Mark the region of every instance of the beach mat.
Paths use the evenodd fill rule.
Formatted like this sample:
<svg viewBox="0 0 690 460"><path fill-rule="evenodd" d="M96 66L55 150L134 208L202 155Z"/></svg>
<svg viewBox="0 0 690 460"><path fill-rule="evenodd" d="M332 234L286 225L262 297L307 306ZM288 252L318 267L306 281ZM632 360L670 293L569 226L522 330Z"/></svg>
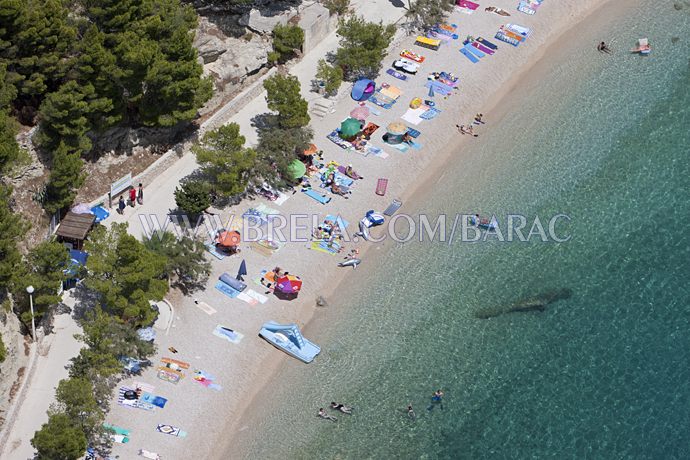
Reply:
<svg viewBox="0 0 690 460"><path fill-rule="evenodd" d="M487 40L481 37L480 37L476 39L476 41L487 47L491 49L496 50L498 49L498 46Z"/></svg>
<svg viewBox="0 0 690 460"><path fill-rule="evenodd" d="M206 313L206 314L211 315L215 314L218 311L205 302L195 302L195 305L200 309Z"/></svg>
<svg viewBox="0 0 690 460"><path fill-rule="evenodd" d="M225 283L221 281L218 281L215 285L214 287L221 292L232 299L236 298L238 294L241 292L234 289Z"/></svg>
<svg viewBox="0 0 690 460"><path fill-rule="evenodd" d="M471 45L475 48L485 53L486 54L492 55L496 52L494 50L483 45L482 44L475 41Z"/></svg>
<svg viewBox="0 0 690 460"><path fill-rule="evenodd" d="M407 134L413 138L418 138L421 134L421 132L417 130L410 127L407 127Z"/></svg>
<svg viewBox="0 0 690 460"><path fill-rule="evenodd" d="M420 119L421 118L425 120L430 120L434 118L441 113L441 110L434 107L429 107L424 113L420 115Z"/></svg>
<svg viewBox="0 0 690 460"><path fill-rule="evenodd" d="M179 437L186 437L187 433L179 428L171 425L165 424L158 424L156 428L158 432L169 435Z"/></svg>
<svg viewBox="0 0 690 460"><path fill-rule="evenodd" d="M151 411L155 409L154 405L149 403L145 403L137 399L133 400L129 400L124 397L125 392L130 391L135 391L135 388L123 386L118 389L118 395L117 400L118 404L126 407L135 408Z"/></svg>
<svg viewBox="0 0 690 460"><path fill-rule="evenodd" d="M467 0L457 0L456 5L462 8L466 8L472 10L477 10L480 5L477 3Z"/></svg>
<svg viewBox="0 0 690 460"><path fill-rule="evenodd" d="M406 153L409 149L411 147L407 144L405 143L401 143L399 144L390 144L391 146L402 153Z"/></svg>
<svg viewBox="0 0 690 460"><path fill-rule="evenodd" d="M212 390L218 391L222 390L222 387L214 382L216 381L216 377L202 370L197 370L193 377L194 381L209 389L214 389Z"/></svg>
<svg viewBox="0 0 690 460"><path fill-rule="evenodd" d="M389 75L393 76L393 77L403 81L405 81L407 80L407 76L393 69L389 69L385 72Z"/></svg>
<svg viewBox="0 0 690 460"><path fill-rule="evenodd" d="M241 300L251 305L263 304L267 302L268 298L265 296L251 289L247 289L247 290L241 293L237 297L237 299Z"/></svg>
<svg viewBox="0 0 690 460"><path fill-rule="evenodd" d="M391 203L386 209L383 213L386 216L392 216L402 206L402 202L396 199L391 202Z"/></svg>
<svg viewBox="0 0 690 460"><path fill-rule="evenodd" d="M214 243L210 242L205 244L206 250L210 253L215 257L220 260L222 260L227 256L219 252L216 247Z"/></svg>
<svg viewBox="0 0 690 460"><path fill-rule="evenodd" d="M464 46L464 47L467 51L473 54L480 59L486 56L486 54L482 52L482 51L475 47L470 43L469 43Z"/></svg>
<svg viewBox="0 0 690 460"><path fill-rule="evenodd" d="M313 199L324 205L330 202L331 201L331 197L326 196L322 195L315 191L311 189L303 189L302 192Z"/></svg>
<svg viewBox="0 0 690 460"><path fill-rule="evenodd" d="M465 49L463 48L462 47L459 51L469 60L473 63L475 63L475 64L479 62L479 59Z"/></svg>
<svg viewBox="0 0 690 460"><path fill-rule="evenodd" d="M388 183L388 179L384 178L379 178L377 182L375 193L380 196L385 196L385 195L387 188Z"/></svg>
<svg viewBox="0 0 690 460"><path fill-rule="evenodd" d="M148 392L144 392L140 399L142 402L147 403L160 408L164 408L168 400L160 396L157 396L153 394Z"/></svg>
<svg viewBox="0 0 690 460"><path fill-rule="evenodd" d="M250 243L250 248L254 251L255 251L264 256L269 257L273 255L276 251L268 248L262 245L257 242L254 242Z"/></svg>
<svg viewBox="0 0 690 460"><path fill-rule="evenodd" d="M510 37L500 31L496 33L495 38L499 40L509 44L515 47L517 47L518 46L520 42L514 38Z"/></svg>
<svg viewBox="0 0 690 460"><path fill-rule="evenodd" d="M228 341L234 344L238 344L243 339L244 335L232 329L222 325L218 324L213 331L213 335Z"/></svg>

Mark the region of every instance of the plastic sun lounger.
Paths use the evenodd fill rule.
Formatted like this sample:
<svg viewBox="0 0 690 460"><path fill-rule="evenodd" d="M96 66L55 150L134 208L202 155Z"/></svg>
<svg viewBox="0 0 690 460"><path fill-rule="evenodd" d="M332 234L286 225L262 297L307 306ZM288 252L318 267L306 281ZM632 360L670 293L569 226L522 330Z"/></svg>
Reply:
<svg viewBox="0 0 690 460"><path fill-rule="evenodd" d="M498 49L498 46L487 40L481 37L479 37L475 40L478 42L487 47L491 49L496 50Z"/></svg>
<svg viewBox="0 0 690 460"><path fill-rule="evenodd" d="M306 189L308 190L303 190L303 193L324 205L330 202L331 201L331 197L326 196L322 195L315 191L311 189Z"/></svg>
<svg viewBox="0 0 690 460"><path fill-rule="evenodd" d="M400 200L396 199L391 202L391 203L386 209L383 214L386 216L391 216L402 206L402 202Z"/></svg>
<svg viewBox="0 0 690 460"><path fill-rule="evenodd" d="M478 63L479 61L479 59L471 53L465 49L463 48L462 47L459 51L473 63Z"/></svg>
<svg viewBox="0 0 690 460"><path fill-rule="evenodd" d="M471 45L471 43L467 43L469 44L464 45L464 49L473 54L480 59L486 56L486 54Z"/></svg>
<svg viewBox="0 0 690 460"><path fill-rule="evenodd" d="M377 182L375 193L380 196L384 196L386 192L388 183L388 179L384 178L379 178Z"/></svg>

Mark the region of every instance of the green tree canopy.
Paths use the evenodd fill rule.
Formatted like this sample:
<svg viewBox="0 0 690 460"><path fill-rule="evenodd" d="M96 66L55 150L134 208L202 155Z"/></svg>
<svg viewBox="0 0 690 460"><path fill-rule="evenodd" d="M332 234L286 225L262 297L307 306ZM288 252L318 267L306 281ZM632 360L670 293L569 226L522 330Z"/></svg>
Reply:
<svg viewBox="0 0 690 460"><path fill-rule="evenodd" d="M310 121L310 117L308 113L308 102L301 97L299 80L294 76L277 74L264 81L263 85L267 92L266 100L269 109L278 112L278 123L281 128L296 128L306 126Z"/></svg>
<svg viewBox="0 0 690 460"><path fill-rule="evenodd" d="M269 54L269 61L280 63L284 63L296 55L296 51L301 51L304 41L304 30L295 25L285 25L277 24L273 30L273 53Z"/></svg>
<svg viewBox="0 0 690 460"><path fill-rule="evenodd" d="M183 183L181 187L176 188L174 194L177 207L184 212L190 215L196 222L196 217L202 214L211 204L211 199L208 186L200 180L190 180Z"/></svg>
<svg viewBox="0 0 690 460"><path fill-rule="evenodd" d="M62 283L68 276L62 271L69 266L70 259L68 250L64 245L55 241L44 241L31 249L26 258L26 262L22 266L26 270L18 270L21 277L21 283L16 283L15 297L20 308L22 321L26 324L30 323L31 319L28 300L25 288L30 285L34 287L33 299L35 318L41 318L50 307L56 305L61 301L57 293Z"/></svg>
<svg viewBox="0 0 690 460"><path fill-rule="evenodd" d="M337 93L338 90L342 82L344 77L342 68L338 66L334 66L330 64L323 59L319 59L317 69L316 78L324 82L325 84L325 93L331 95Z"/></svg>
<svg viewBox="0 0 690 460"><path fill-rule="evenodd" d="M57 413L49 416L48 422L42 425L41 429L37 431L31 441L32 446L38 451L38 460L76 460L82 457L87 447L87 440L84 433L70 416L64 413Z"/></svg>
<svg viewBox="0 0 690 460"><path fill-rule="evenodd" d="M381 63L385 56L387 48L390 44L396 30L394 25L386 25L366 22L362 17L351 16L346 19L341 19L337 31L340 38L340 47L336 53L336 62L344 71L347 78L351 80L362 77L375 78L380 71Z"/></svg>
<svg viewBox="0 0 690 460"><path fill-rule="evenodd" d="M76 196L76 192L83 183L85 179L83 172L83 162L80 157L79 151L73 152L61 141L53 155L50 177L46 190L46 200L44 206L47 211L52 213L65 208L72 204Z"/></svg>
<svg viewBox="0 0 690 460"><path fill-rule="evenodd" d="M156 313L149 304L150 300L157 301L162 300L168 289L168 284L164 278L166 261L164 257L151 252L138 240L127 232L127 224L115 223L109 230L101 226L94 229L85 245L85 250L91 255L87 261L88 275L84 281L88 288L98 293L100 303L105 310L134 325L148 325L155 319Z"/></svg>
<svg viewBox="0 0 690 460"><path fill-rule="evenodd" d="M451 11L455 4L455 0L416 0L410 4L410 8L406 14L413 28L428 30L444 20L447 13Z"/></svg>
<svg viewBox="0 0 690 460"><path fill-rule="evenodd" d="M287 169L289 164L296 158L298 153L306 150L313 138L313 132L309 127L293 128L286 129L275 126L270 126L259 130L259 143L257 147L258 158L257 167L257 175L273 186L281 188L291 185Z"/></svg>
<svg viewBox="0 0 690 460"><path fill-rule="evenodd" d="M23 220L20 214L16 213L11 209L10 202L12 190L10 187L0 184L0 294L10 288L16 276L17 268L22 265L22 258L17 246L20 237L22 237L29 228L28 224Z"/></svg>
<svg viewBox="0 0 690 460"><path fill-rule="evenodd" d="M211 271L211 265L205 257L206 249L202 241L198 239L185 236L178 238L172 232L164 232L160 234L155 234L143 242L150 251L165 257L167 261L165 269L165 273L172 286L180 289L185 293L202 288Z"/></svg>
<svg viewBox="0 0 690 460"><path fill-rule="evenodd" d="M100 409L94 395L94 386L90 380L82 377L65 379L60 381L56 390L56 403L53 404L50 411L54 413L64 413L77 423L89 439L101 431L104 414Z"/></svg>
<svg viewBox="0 0 690 460"><path fill-rule="evenodd" d="M239 125L235 123L229 123L205 134L202 138L200 143L193 148L202 173L209 181L213 190L220 196L228 198L238 195L246 191L247 186L256 162L256 152L252 149L244 147L245 139L239 132Z"/></svg>

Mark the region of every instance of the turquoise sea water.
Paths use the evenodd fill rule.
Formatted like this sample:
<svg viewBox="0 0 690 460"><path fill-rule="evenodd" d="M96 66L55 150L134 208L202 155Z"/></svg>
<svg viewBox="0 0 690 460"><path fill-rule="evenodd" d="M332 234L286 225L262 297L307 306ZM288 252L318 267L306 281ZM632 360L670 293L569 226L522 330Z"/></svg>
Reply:
<svg viewBox="0 0 690 460"><path fill-rule="evenodd" d="M253 458L690 458L690 225L690 8L678 12L667 2L642 2L644 6L627 11L612 24L599 17L580 28L562 56L548 57L545 79L524 81L516 101L520 109L493 123L476 143L458 153L459 159L420 206L426 214L473 212L549 216L562 212L573 218L567 228L573 237L568 243L408 243L379 250L382 257L370 257L365 261L379 272L375 279L357 271L306 331L325 351L309 367L289 359L259 403L254 424L237 436L236 446ZM563 287L572 290L572 297L552 304L543 312L506 314L492 319L476 319L476 311ZM315 418L316 409L333 400L353 405L356 413L332 423ZM639 37L649 36L655 50L646 58L626 53ZM591 49L601 35L618 51L612 56L601 56ZM433 390L445 390L444 404L427 411ZM410 421L403 408L412 403L418 418Z"/></svg>

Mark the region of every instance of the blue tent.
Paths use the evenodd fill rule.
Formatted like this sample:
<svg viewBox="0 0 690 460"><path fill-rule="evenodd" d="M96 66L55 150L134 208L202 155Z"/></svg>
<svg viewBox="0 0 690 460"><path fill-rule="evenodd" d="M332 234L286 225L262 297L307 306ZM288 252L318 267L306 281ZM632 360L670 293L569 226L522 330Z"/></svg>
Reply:
<svg viewBox="0 0 690 460"><path fill-rule="evenodd" d="M368 99L374 93L375 89L375 82L369 79L364 78L355 82L355 83L352 89L351 96L354 100L359 101L364 101Z"/></svg>

